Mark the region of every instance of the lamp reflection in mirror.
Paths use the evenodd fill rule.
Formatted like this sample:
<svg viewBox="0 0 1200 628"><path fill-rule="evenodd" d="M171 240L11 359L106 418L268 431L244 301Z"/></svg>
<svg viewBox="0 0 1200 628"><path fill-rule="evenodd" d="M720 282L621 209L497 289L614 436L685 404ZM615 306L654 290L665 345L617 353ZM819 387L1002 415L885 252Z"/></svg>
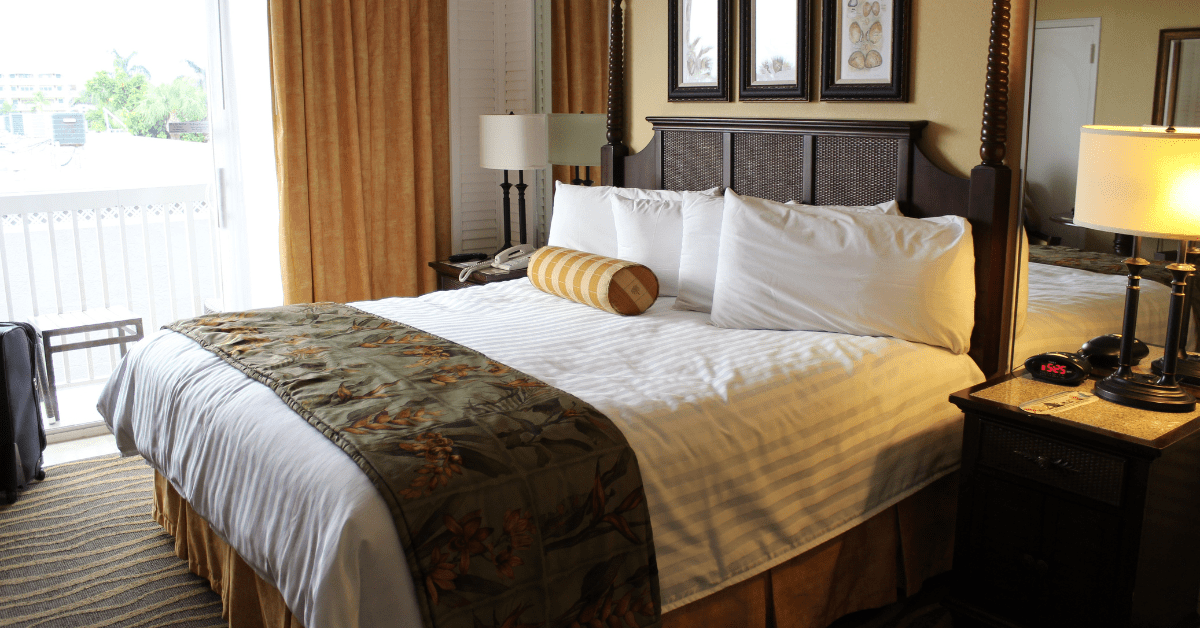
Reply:
<svg viewBox="0 0 1200 628"><path fill-rule="evenodd" d="M1150 263L1138 256L1124 260L1129 272L1118 370L1096 384L1096 395L1114 403L1151 410L1171 412L1189 412L1195 409L1196 399L1180 387L1176 377L1187 279L1196 269L1185 259L1190 240L1200 239L1200 128L1084 126L1081 134L1074 223L1082 227L1138 236L1180 240L1180 257L1166 268L1172 272L1172 289L1164 353L1157 376L1132 372L1132 364L1141 271ZM1139 254L1135 243L1133 256Z"/></svg>
<svg viewBox="0 0 1200 628"><path fill-rule="evenodd" d="M602 114L548 114L549 156L549 164L574 166L574 177L572 184L590 186L593 182L590 178L590 167L601 165L601 147L606 144L606 116ZM579 166L585 166L585 178L579 179Z"/></svg>
<svg viewBox="0 0 1200 628"><path fill-rule="evenodd" d="M511 248L510 188L514 186L508 181L508 170L518 170L518 211L520 243L526 243L527 233L526 226L525 193L527 186L522 178L524 170L545 168L547 164L547 123L545 114L530 114L516 115L511 112L506 115L480 115L480 164L482 168L504 170L504 179L500 186L503 191L503 219L504 241L499 250Z"/></svg>

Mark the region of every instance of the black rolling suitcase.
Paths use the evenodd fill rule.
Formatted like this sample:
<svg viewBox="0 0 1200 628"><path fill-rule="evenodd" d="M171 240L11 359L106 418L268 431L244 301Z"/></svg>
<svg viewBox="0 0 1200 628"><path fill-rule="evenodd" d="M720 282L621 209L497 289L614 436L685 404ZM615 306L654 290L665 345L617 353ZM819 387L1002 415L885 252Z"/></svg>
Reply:
<svg viewBox="0 0 1200 628"><path fill-rule="evenodd" d="M27 486L32 480L43 480L42 453L46 446L46 437L42 423L34 381L38 343L36 328L26 323L0 323L0 487L4 490L6 502L10 504L16 500L18 487Z"/></svg>

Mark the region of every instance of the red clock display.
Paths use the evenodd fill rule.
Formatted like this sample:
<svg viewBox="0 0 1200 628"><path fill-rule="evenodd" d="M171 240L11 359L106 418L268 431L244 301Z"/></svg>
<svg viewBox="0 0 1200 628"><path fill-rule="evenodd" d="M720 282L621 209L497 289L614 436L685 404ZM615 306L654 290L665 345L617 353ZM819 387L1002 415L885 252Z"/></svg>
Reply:
<svg viewBox="0 0 1200 628"><path fill-rule="evenodd" d="M1067 370L1066 365L1050 363L1043 363L1041 366L1041 371L1047 374L1053 375L1066 376L1067 374Z"/></svg>

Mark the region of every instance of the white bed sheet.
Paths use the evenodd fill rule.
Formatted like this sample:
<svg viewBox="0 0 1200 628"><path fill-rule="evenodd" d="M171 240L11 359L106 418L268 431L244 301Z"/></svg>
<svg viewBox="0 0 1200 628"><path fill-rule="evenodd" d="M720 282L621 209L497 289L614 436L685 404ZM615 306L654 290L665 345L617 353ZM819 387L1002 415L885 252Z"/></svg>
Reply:
<svg viewBox="0 0 1200 628"><path fill-rule="evenodd" d="M1121 332L1127 280L1125 275L1107 275L1073 268L1031 263L1029 275L1029 302L1025 327L1018 336L1014 345L1014 366L1021 366L1028 357L1050 351L1078 351L1084 342L1098 335ZM1170 289L1159 283L1143 279L1135 336L1149 344L1162 346L1165 342Z"/></svg>
<svg viewBox="0 0 1200 628"><path fill-rule="evenodd" d="M706 314L671 310L673 299L663 298L641 317L618 317L539 292L525 280L355 305L461 343L582 398L613 419L639 454L659 564L663 606L667 611L754 575L844 531L958 467L962 416L947 400L947 393L981 381L983 376L968 356L900 340L825 333L718 329L708 324ZM384 503L352 461L291 411L269 390L179 334L159 331L134 348L111 378L98 404L125 454L141 453L285 599L307 627L419 625L411 580Z"/></svg>

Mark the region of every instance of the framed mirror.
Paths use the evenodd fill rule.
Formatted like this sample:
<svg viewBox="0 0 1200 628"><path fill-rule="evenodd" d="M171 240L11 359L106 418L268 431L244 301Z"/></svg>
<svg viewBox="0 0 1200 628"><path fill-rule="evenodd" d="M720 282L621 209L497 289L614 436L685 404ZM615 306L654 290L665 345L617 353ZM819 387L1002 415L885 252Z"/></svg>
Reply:
<svg viewBox="0 0 1200 628"><path fill-rule="evenodd" d="M808 53L809 7L808 0L740 0L740 67L739 100L779 100L808 101Z"/></svg>
<svg viewBox="0 0 1200 628"><path fill-rule="evenodd" d="M668 101L728 101L730 97L730 53L728 44L730 28L730 0L670 0L668 7L669 50Z"/></svg>
<svg viewBox="0 0 1200 628"><path fill-rule="evenodd" d="M1164 29L1160 30L1152 125L1200 126L1200 28Z"/></svg>

